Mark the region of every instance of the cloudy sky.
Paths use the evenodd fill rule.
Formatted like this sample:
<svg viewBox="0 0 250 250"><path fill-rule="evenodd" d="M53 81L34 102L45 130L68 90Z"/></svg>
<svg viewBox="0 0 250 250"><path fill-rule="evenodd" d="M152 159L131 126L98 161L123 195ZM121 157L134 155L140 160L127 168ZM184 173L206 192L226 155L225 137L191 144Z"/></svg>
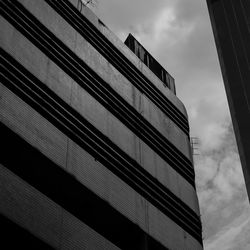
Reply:
<svg viewBox="0 0 250 250"><path fill-rule="evenodd" d="M167 70L175 78L178 97L183 101L188 111L191 128L191 136L199 138L199 155L195 157L196 182L197 186L202 218L205 250L245 250L250 249L250 208L245 187L230 116L221 74L205 0L98 0L97 4L93 7L95 12L112 31L124 41L128 33L132 33Z"/></svg>

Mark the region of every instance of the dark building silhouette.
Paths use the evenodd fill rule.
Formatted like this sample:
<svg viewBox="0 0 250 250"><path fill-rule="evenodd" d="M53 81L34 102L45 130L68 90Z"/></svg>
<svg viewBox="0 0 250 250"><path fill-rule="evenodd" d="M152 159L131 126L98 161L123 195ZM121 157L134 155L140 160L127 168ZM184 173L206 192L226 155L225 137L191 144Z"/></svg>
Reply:
<svg viewBox="0 0 250 250"><path fill-rule="evenodd" d="M153 249L202 249L201 225L195 183L195 179L189 137L189 128L187 116L184 106L175 94L174 80L155 60L144 48L149 64L143 64L138 53L134 53L111 32L81 1L75 0L19 0L17 1L0 1L1 14L0 27L1 62L0 107L0 135L1 143L0 166L0 212L2 245L6 244L12 250L17 243L19 249Z"/></svg>
<svg viewBox="0 0 250 250"><path fill-rule="evenodd" d="M208 7L216 44L218 53L226 91L230 110L237 141L240 157L249 198L250 196L250 123L250 0L207 0Z"/></svg>

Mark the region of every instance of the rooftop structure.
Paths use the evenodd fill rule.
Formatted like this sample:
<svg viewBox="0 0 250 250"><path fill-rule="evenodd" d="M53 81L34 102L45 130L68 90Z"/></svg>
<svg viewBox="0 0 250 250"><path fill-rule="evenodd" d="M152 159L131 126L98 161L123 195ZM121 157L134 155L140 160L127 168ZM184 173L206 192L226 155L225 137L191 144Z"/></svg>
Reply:
<svg viewBox="0 0 250 250"><path fill-rule="evenodd" d="M146 49L138 42L132 34L129 34L124 43L130 48L133 52L158 78L162 81L164 86L168 87L174 94L176 94L174 78L162 67Z"/></svg>

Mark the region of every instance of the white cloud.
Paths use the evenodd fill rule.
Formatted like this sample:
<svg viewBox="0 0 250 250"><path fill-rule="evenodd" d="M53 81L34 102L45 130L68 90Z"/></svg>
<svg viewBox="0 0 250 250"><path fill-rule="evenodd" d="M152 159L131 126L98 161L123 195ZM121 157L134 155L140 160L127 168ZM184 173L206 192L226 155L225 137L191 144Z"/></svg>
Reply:
<svg viewBox="0 0 250 250"><path fill-rule="evenodd" d="M239 235L239 231L243 228L245 224L232 224L232 222L237 221L247 212L246 206L249 210L250 209L247 196L242 171L238 154L236 149L234 136L232 133L232 125L224 125L226 131L223 134L223 138L221 139L220 146L212 150L201 151L201 156L197 158L195 167L196 171L196 181L202 217L204 236L207 242L209 242L209 247L205 244L205 248L210 250L215 249L231 250L232 240L229 245L222 243L235 236ZM247 243L242 239L242 248L238 249L244 249Z"/></svg>
<svg viewBox="0 0 250 250"><path fill-rule="evenodd" d="M207 96L204 93L197 91L196 94L200 94L199 97L194 97L192 101L190 106L188 107L188 113L191 113L190 117L191 131L192 135L198 137L200 140L200 149L203 151L215 150L219 149L222 144L227 132L227 125L229 121L229 115L227 107L225 104L226 102L225 98L219 98L217 100L211 96L211 98L206 100L204 97L200 100L200 96ZM222 103L221 99L224 101Z"/></svg>
<svg viewBox="0 0 250 250"><path fill-rule="evenodd" d="M208 182L214 179L217 173L218 169L217 162L211 157L201 157L197 163L195 167L196 171L196 175L197 185L200 187L206 186Z"/></svg>
<svg viewBox="0 0 250 250"><path fill-rule="evenodd" d="M214 211L219 208L221 202L225 202L233 198L234 195L241 191L242 187L244 187L244 181L242 171L238 154L235 148L235 141L231 130L231 126L224 126L223 133L222 132L223 137L220 141L220 145L215 145L212 151L206 147L206 150L201 149L201 156L196 159L195 170L196 168L196 181L198 189L201 206L204 211L208 213ZM218 133L213 131L214 134L210 136L212 138Z"/></svg>
<svg viewBox="0 0 250 250"><path fill-rule="evenodd" d="M142 43L145 48L157 58L159 53L163 53L162 52L163 47L168 48L174 47L173 46L178 43L183 43L191 33L194 27L194 23L182 23L178 22L173 4L169 4L165 6L165 7L158 11L157 16L153 19L148 19L141 23L134 24L130 30L136 38L138 40Z"/></svg>
<svg viewBox="0 0 250 250"><path fill-rule="evenodd" d="M171 47L175 45L176 43L181 42L183 43L191 33L194 27L194 23L186 23L178 22L177 17L175 11L173 7L168 7L163 10L159 15L154 24L154 37L155 41L154 42L158 45L160 44L162 48L162 46Z"/></svg>
<svg viewBox="0 0 250 250"><path fill-rule="evenodd" d="M207 250L219 250L217 249L224 250L244 250L249 249L250 245L250 240L249 236L250 228L250 210L248 206L244 211L241 216L240 216L221 230L220 232L213 237L209 239L204 242L205 248Z"/></svg>
<svg viewBox="0 0 250 250"><path fill-rule="evenodd" d="M143 24L152 22L157 16L160 10L164 8L171 1L165 0L150 1L140 0L133 1L133 0L103 0L98 2L98 9L97 11L98 15L105 23L109 27L116 33L122 30L128 33L132 31Z"/></svg>
<svg viewBox="0 0 250 250"><path fill-rule="evenodd" d="M242 187L244 184L242 171L239 158L237 154L233 152L229 152L220 164L219 169L219 174L215 177L214 182L217 188L224 194L225 194L229 195L233 193L233 190Z"/></svg>
<svg viewBox="0 0 250 250"><path fill-rule="evenodd" d="M211 150L218 149L221 145L223 141L223 138L226 132L226 129L222 124L214 122L210 122L212 123L206 123L208 124L204 125L202 133L199 138L201 139L201 146L206 150Z"/></svg>

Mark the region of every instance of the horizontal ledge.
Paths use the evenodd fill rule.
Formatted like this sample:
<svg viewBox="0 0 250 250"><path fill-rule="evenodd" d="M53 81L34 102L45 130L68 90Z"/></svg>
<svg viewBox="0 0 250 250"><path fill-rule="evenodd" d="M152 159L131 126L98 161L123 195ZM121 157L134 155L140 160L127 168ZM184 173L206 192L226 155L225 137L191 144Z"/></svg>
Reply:
<svg viewBox="0 0 250 250"><path fill-rule="evenodd" d="M195 188L194 177L194 170L191 161L185 156L141 115L130 105L98 75L92 70L60 40L33 16L17 1L13 4L6 3L6 9L3 13L8 21L10 22L34 44L63 70L82 87L87 91L108 110L156 152L174 169Z"/></svg>
<svg viewBox="0 0 250 250"><path fill-rule="evenodd" d="M167 249L151 236L146 233L137 225L131 221L115 209L107 202L102 199L93 192L80 183L74 176L65 171L7 127L0 122L0 129L1 141L4 145L0 159L0 163L6 168L37 190L73 215L108 240L122 249L133 249L136 245L136 249L140 249L143 240L147 239L147 243L153 247L150 249L163 250ZM34 242L34 250L43 242ZM28 234L32 240L32 234ZM12 224L12 230L15 228ZM45 244L43 249L46 249Z"/></svg>
<svg viewBox="0 0 250 250"><path fill-rule="evenodd" d="M78 32L100 53L121 73L135 86L142 92L166 115L189 137L189 127L187 119L155 86L146 76L139 71L137 67L130 62L128 58L121 53L90 21L86 18L68 1L64 1L44 0L57 12Z"/></svg>
<svg viewBox="0 0 250 250"><path fill-rule="evenodd" d="M108 137L104 135L84 118L80 114L67 104L45 85L41 82L14 59L1 49L1 65L2 83L37 111L50 122L81 147L88 152L106 167L113 172L170 218L186 230L198 240L200 240L200 234L201 226L199 217L182 201L156 179L153 177L136 162L111 141Z"/></svg>

